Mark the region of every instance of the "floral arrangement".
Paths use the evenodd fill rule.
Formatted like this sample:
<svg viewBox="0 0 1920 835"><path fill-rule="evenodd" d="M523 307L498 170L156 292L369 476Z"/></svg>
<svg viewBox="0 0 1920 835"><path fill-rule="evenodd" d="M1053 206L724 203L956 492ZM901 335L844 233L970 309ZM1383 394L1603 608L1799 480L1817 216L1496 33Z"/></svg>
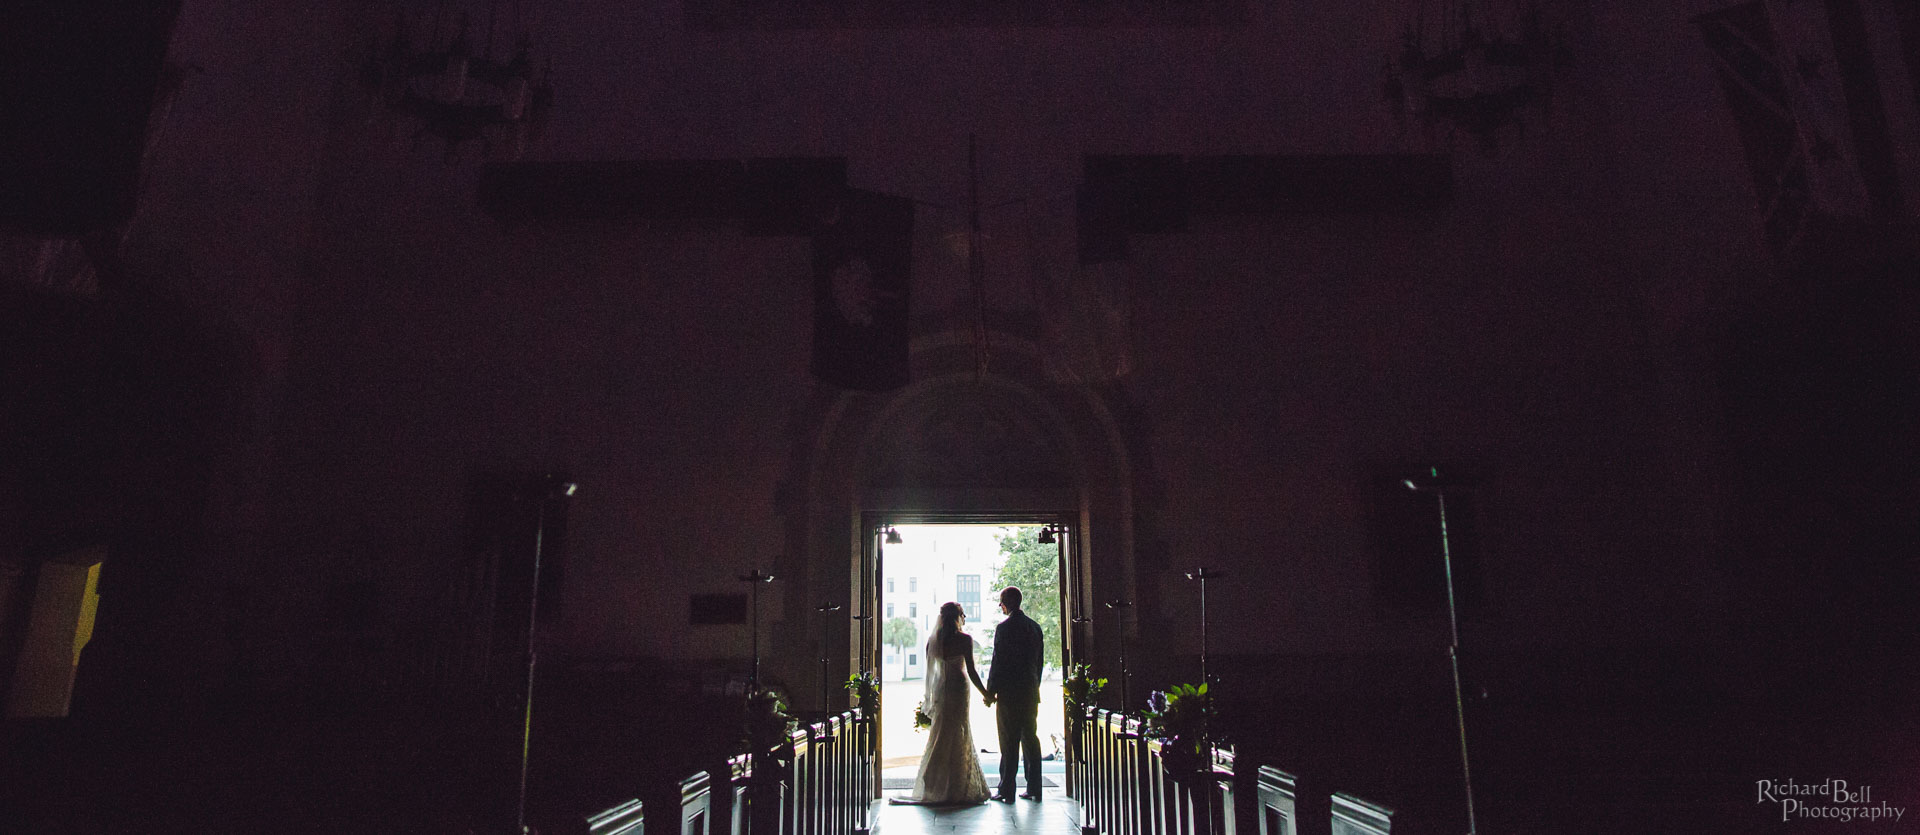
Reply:
<svg viewBox="0 0 1920 835"><path fill-rule="evenodd" d="M1169 768L1177 773L1191 774L1208 770L1209 727L1213 712L1207 683L1197 685L1181 684L1151 694L1143 715L1146 720L1146 735L1164 740L1164 755Z"/></svg>
<svg viewBox="0 0 1920 835"><path fill-rule="evenodd" d="M1082 716L1088 708L1092 707L1109 682L1107 678L1094 678L1090 665L1081 663L1072 666L1062 684L1064 698L1071 716Z"/></svg>
<svg viewBox="0 0 1920 835"><path fill-rule="evenodd" d="M1108 679L1094 677L1090 664L1080 663L1072 666L1062 684L1064 700L1066 704L1069 720L1066 726L1066 739L1069 758L1079 760L1082 729L1081 719L1085 717L1107 685Z"/></svg>
<svg viewBox="0 0 1920 835"><path fill-rule="evenodd" d="M926 710L924 701L915 707L914 726L916 731L922 731L930 728L932 721L931 717Z"/></svg>
<svg viewBox="0 0 1920 835"><path fill-rule="evenodd" d="M757 755L780 745L797 725L795 718L789 713L787 704L778 690L762 687L751 691L746 698L743 734L743 742Z"/></svg>
<svg viewBox="0 0 1920 835"><path fill-rule="evenodd" d="M858 706L869 712L878 708L879 681L872 670L849 676L844 686Z"/></svg>

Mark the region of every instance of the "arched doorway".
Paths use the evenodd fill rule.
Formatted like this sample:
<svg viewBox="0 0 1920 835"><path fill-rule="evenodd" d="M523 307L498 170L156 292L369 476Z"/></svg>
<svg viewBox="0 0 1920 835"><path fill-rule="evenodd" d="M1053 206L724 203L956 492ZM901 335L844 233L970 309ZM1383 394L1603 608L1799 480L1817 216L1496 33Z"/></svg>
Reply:
<svg viewBox="0 0 1920 835"><path fill-rule="evenodd" d="M1067 531L1062 578L1064 638L1073 662L1103 660L1101 649L1091 619L1093 601L1135 596L1133 458L1113 405L1114 392L1047 379L1039 347L1013 334L993 332L994 364L988 374L978 375L965 331L929 334L914 340L912 384L884 395L823 390L799 415L794 460L780 497L789 546L778 560L784 578L782 615L775 617L774 643L790 691L801 708L838 709L847 704L837 682L858 669L878 666L877 559L883 557L882 531L887 524L950 522L1037 522L1057 525Z"/></svg>
<svg viewBox="0 0 1920 835"><path fill-rule="evenodd" d="M983 681L989 681L996 662L996 627L1005 618L998 591L1011 584L1023 589L1023 611L1039 624L1047 645L1043 653L1038 734L1047 786L1064 787L1065 718L1059 684L1072 658L1070 602L1062 590L1072 589L1072 530L1064 514L1009 513L953 515L910 512L871 512L866 515L883 533L874 539L872 556L875 596L869 605L879 638L871 657L882 695L878 722L880 786L885 797L912 789L929 738L915 727L915 709L926 702L928 671L937 661L926 645L939 624L942 605L956 602L966 617L964 630L977 642L971 655ZM997 786L1001 749L996 711L971 695L965 700L971 716L972 750L979 751L989 787Z"/></svg>

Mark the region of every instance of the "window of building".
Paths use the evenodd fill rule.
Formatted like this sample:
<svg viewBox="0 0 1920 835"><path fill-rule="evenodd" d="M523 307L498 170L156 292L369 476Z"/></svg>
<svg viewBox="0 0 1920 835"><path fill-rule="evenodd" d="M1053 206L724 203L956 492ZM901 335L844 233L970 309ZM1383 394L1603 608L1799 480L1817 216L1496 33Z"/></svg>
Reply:
<svg viewBox="0 0 1920 835"><path fill-rule="evenodd" d="M917 577L909 577L908 587L910 593L917 592Z"/></svg>
<svg viewBox="0 0 1920 835"><path fill-rule="evenodd" d="M979 618L981 614L980 610L981 576L976 574L966 574L955 576L956 592L955 599L969 618Z"/></svg>
<svg viewBox="0 0 1920 835"><path fill-rule="evenodd" d="M891 593L895 591L895 582L893 578L887 578L887 592Z"/></svg>
<svg viewBox="0 0 1920 835"><path fill-rule="evenodd" d="M917 617L917 603L909 603L908 610L908 617Z"/></svg>
<svg viewBox="0 0 1920 835"><path fill-rule="evenodd" d="M890 618L895 615L895 604L891 603L888 603L886 609L886 615Z"/></svg>
<svg viewBox="0 0 1920 835"><path fill-rule="evenodd" d="M918 660L917 653L910 653L907 657L907 664L910 666L918 664Z"/></svg>

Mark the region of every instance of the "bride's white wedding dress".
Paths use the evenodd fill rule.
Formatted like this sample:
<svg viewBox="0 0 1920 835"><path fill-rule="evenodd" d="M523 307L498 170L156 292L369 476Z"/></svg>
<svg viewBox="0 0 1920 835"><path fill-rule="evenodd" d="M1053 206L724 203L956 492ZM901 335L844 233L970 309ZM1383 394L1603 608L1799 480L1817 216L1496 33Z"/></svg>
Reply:
<svg viewBox="0 0 1920 835"><path fill-rule="evenodd" d="M985 802L989 796L970 728L970 699L972 695L966 667L972 651L970 639L950 655L940 656L936 638L930 638L925 648L930 662L927 669L925 709L933 721L912 792L904 802L923 804L960 804Z"/></svg>

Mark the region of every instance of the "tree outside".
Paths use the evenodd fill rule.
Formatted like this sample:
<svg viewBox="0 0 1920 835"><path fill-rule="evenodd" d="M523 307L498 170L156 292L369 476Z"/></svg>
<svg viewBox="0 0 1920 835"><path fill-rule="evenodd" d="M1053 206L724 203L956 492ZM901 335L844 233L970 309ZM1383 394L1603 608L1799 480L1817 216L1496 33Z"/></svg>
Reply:
<svg viewBox="0 0 1920 835"><path fill-rule="evenodd" d="M904 649L918 645L918 632L913 622L905 617L895 617L883 623L882 643L899 651L903 660L903 678L907 667Z"/></svg>
<svg viewBox="0 0 1920 835"><path fill-rule="evenodd" d="M1058 602L1060 598L1057 545L1038 543L1037 538L1041 528L1036 525L1014 528L1002 528L996 538L1005 561L995 573L989 594L996 598L999 590L1011 585L1021 589L1023 597L1023 611L1039 625L1043 631L1045 650L1044 664L1057 669L1060 665L1061 639L1060 612Z"/></svg>

